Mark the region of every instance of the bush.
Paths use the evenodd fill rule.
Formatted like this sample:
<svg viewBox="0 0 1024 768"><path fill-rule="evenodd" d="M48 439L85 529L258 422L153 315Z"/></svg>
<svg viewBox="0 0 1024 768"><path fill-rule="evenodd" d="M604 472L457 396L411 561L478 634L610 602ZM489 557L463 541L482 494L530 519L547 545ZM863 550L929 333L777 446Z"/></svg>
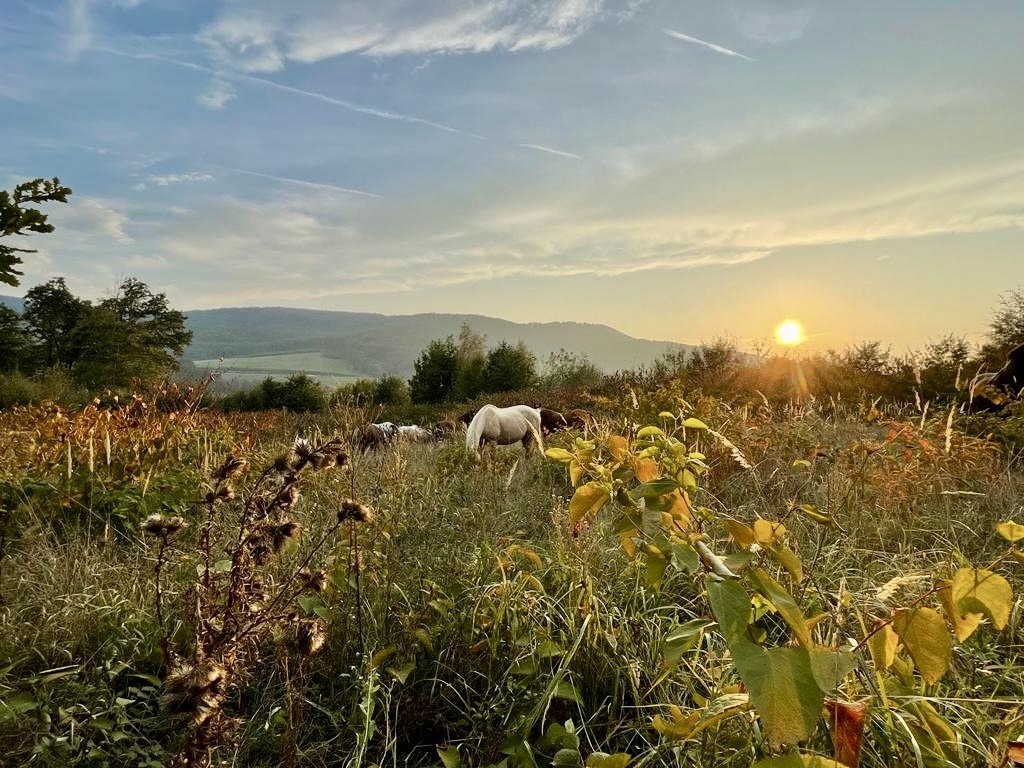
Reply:
<svg viewBox="0 0 1024 768"><path fill-rule="evenodd" d="M284 408L295 413L323 411L328 403L328 397L322 385L315 379L305 374L294 374L282 383L269 376L255 388L227 396L221 402L221 408L230 411L239 410L248 411Z"/></svg>

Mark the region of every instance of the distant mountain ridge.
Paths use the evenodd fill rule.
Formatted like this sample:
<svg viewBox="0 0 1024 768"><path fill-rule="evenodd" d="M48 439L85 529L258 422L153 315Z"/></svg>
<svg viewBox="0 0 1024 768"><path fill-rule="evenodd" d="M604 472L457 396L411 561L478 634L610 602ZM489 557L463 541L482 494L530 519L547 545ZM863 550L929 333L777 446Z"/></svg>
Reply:
<svg viewBox="0 0 1024 768"><path fill-rule="evenodd" d="M457 335L463 323L468 323L475 332L485 336L488 349L504 340L514 344L521 340L535 353L541 366L550 353L563 349L584 355L605 372L647 365L669 350L688 347L672 342L633 338L606 325L573 322L519 323L481 315L432 313L400 315L275 307L245 307L186 311L187 325L193 332L193 340L182 358L201 368L221 368L237 376L285 375L301 371L337 379L395 374L407 378L413 374L415 360L432 340ZM0 302L21 312L23 300L0 295Z"/></svg>

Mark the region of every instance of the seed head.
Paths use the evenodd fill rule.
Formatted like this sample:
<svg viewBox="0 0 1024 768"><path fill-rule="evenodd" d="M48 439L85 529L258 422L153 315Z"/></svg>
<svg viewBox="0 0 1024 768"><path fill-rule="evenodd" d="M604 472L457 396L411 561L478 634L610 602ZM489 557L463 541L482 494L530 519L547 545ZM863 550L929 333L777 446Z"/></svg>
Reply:
<svg viewBox="0 0 1024 768"><path fill-rule="evenodd" d="M338 513L338 522L344 522L349 520L366 523L373 521L373 509L368 505L364 505L349 498L342 502L341 507Z"/></svg>
<svg viewBox="0 0 1024 768"><path fill-rule="evenodd" d="M224 698L227 672L223 666L211 660L207 660L195 666L186 665L171 673L164 681L164 692L160 700L161 708L167 714L187 720L197 726L206 721L220 706Z"/></svg>
<svg viewBox="0 0 1024 768"><path fill-rule="evenodd" d="M292 642L299 653L305 656L313 655L322 649L326 641L326 630L321 620L317 619L301 619L295 626Z"/></svg>
<svg viewBox="0 0 1024 768"><path fill-rule="evenodd" d="M280 523L266 525L265 529L270 538L270 542L274 553L279 553L289 541L297 537L300 530L299 524L293 521L287 520Z"/></svg>
<svg viewBox="0 0 1024 768"><path fill-rule="evenodd" d="M215 480L225 480L243 473L248 469L248 462L246 459L229 454L224 462L218 469L213 472L212 477Z"/></svg>
<svg viewBox="0 0 1024 768"><path fill-rule="evenodd" d="M307 589L316 592L322 592L326 589L328 582L328 576L326 570L322 569L315 569L303 568L298 574Z"/></svg>
<svg viewBox="0 0 1024 768"><path fill-rule="evenodd" d="M160 514L152 514L142 522L141 527L144 532L150 535L164 537L172 535L183 529L188 525L184 518L177 516L168 516Z"/></svg>

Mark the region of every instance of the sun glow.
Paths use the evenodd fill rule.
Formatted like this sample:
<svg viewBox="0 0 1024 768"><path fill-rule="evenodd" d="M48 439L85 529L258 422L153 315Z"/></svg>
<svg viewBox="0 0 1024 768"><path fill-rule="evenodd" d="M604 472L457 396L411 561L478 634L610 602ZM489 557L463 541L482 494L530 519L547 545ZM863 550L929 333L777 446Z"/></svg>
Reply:
<svg viewBox="0 0 1024 768"><path fill-rule="evenodd" d="M775 332L776 339L779 344L787 346L795 346L805 341L807 337L802 326L798 321L792 320L785 320L776 327Z"/></svg>

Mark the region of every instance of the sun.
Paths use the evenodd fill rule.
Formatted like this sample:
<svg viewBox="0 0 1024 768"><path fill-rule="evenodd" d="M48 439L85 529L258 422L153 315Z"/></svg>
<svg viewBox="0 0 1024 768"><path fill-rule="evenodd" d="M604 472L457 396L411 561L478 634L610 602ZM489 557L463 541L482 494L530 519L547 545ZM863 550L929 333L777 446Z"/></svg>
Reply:
<svg viewBox="0 0 1024 768"><path fill-rule="evenodd" d="M807 337L802 326L798 321L789 319L779 324L775 330L775 335L778 343L787 346L795 346L805 341Z"/></svg>

